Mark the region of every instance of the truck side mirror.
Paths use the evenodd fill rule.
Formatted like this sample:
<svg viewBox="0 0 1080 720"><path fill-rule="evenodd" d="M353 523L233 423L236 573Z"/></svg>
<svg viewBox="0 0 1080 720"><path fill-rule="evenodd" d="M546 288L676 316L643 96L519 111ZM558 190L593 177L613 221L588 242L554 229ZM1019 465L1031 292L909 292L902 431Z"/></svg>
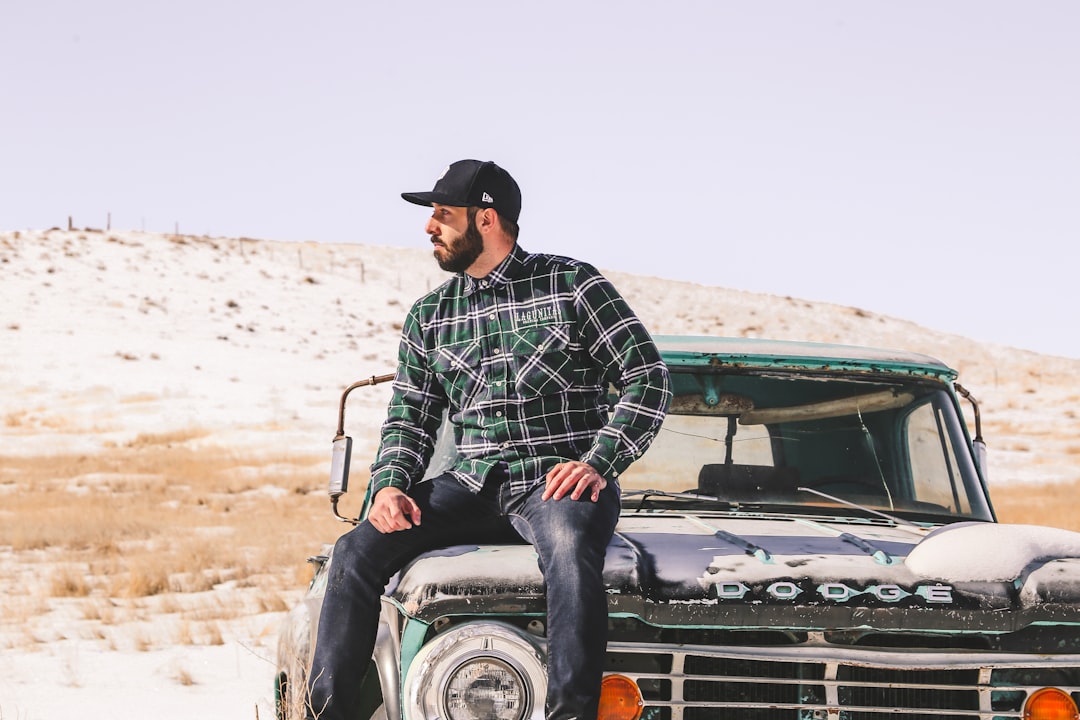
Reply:
<svg viewBox="0 0 1080 720"><path fill-rule="evenodd" d="M984 482L988 482L987 445L980 437L972 442L975 461Z"/></svg>
<svg viewBox="0 0 1080 720"><path fill-rule="evenodd" d="M352 437L342 436L333 440L332 449L331 468L328 492L332 500L339 497L347 492L352 446Z"/></svg>
<svg viewBox="0 0 1080 720"><path fill-rule="evenodd" d="M339 404L338 423L337 432L333 439L330 476L328 489L333 515L341 521L357 525L361 520L348 518L341 515L338 510L338 502L341 496L347 492L352 446L352 438L345 435L344 426L346 401L351 391L359 387L373 385L392 380L396 377L392 373L379 376L374 376L354 383L346 388L342 393Z"/></svg>

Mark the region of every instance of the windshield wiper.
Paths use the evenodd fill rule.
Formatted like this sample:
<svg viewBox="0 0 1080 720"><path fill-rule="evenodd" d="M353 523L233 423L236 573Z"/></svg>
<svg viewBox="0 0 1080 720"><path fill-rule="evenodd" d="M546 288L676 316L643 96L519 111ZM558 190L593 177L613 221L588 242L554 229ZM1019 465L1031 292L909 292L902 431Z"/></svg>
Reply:
<svg viewBox="0 0 1080 720"><path fill-rule="evenodd" d="M829 500L852 508L857 509L869 514L881 517L892 522L899 527L916 531L920 534L925 534L927 529L911 521L846 500L823 492L819 490L803 486L799 486L796 490L810 493Z"/></svg>
<svg viewBox="0 0 1080 720"><path fill-rule="evenodd" d="M652 497L658 497L674 499L681 499L707 502L713 504L721 504L729 506L733 504L730 500L720 498L710 495L705 495L689 492L678 492L664 491L652 489L647 489L643 490L628 490L623 493L623 497L628 497L641 496L641 500L636 510L641 510L647 501Z"/></svg>

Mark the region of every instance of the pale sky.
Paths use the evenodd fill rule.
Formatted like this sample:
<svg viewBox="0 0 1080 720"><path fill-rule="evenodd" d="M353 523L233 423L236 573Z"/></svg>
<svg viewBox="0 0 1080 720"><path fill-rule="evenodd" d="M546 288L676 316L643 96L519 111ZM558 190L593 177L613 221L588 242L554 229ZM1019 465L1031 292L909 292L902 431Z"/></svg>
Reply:
<svg viewBox="0 0 1080 720"><path fill-rule="evenodd" d="M571 255L608 269L850 305L985 341L1080 358L1080 294L1074 246L1080 239L1080 2L975 1L578 2L381 2L245 0L0 0L0 230L77 226L113 228L288 240L426 247L425 211L400 199L400 191L428 190L447 163L464 158L494 160L513 173L524 191L521 244L528 250Z"/></svg>

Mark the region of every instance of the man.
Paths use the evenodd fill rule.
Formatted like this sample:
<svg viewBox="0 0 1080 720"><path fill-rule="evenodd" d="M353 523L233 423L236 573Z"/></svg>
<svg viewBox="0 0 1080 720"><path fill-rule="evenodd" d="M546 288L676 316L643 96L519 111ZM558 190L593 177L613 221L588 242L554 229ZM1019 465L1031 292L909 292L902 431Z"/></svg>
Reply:
<svg viewBox="0 0 1080 720"><path fill-rule="evenodd" d="M612 285L589 265L561 257L528 254L517 243L521 193L511 175L492 162L465 160L450 165L430 192L403 193L404 200L433 208L426 226L438 265L456 276L415 303L404 322L393 392L371 476L373 499L366 521L338 540L323 604L310 681L309 711L323 720L353 717L358 688L373 651L381 596L390 577L421 552L452 544L527 541L535 546L546 586L549 637L547 718L591 720L596 716L606 644L607 615L602 573L607 546L619 515L618 475L645 451L659 429L670 400L667 371L648 333ZM449 413L459 457L449 472L420 483L444 411ZM611 384L621 395L612 409L607 400Z"/></svg>

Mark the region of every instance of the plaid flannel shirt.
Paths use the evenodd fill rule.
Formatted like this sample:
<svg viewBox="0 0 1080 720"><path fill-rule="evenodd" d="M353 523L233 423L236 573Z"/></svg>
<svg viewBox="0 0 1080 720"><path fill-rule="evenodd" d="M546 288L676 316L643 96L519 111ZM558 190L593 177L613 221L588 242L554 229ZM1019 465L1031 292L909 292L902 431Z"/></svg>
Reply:
<svg viewBox="0 0 1080 720"><path fill-rule="evenodd" d="M405 319L399 350L399 365L375 463L371 467L374 493L390 485L406 490L423 475L444 410L449 411L459 458L449 472L465 486L477 492L496 463L506 462L511 492L520 493L542 482L554 465L571 459L587 462L611 483L646 450L659 429L671 399L668 372L650 335L614 287L592 266L571 259L541 254L528 254L517 245L505 260L482 280L461 273L416 302ZM608 393L612 384L620 395L613 408L609 406Z"/></svg>

